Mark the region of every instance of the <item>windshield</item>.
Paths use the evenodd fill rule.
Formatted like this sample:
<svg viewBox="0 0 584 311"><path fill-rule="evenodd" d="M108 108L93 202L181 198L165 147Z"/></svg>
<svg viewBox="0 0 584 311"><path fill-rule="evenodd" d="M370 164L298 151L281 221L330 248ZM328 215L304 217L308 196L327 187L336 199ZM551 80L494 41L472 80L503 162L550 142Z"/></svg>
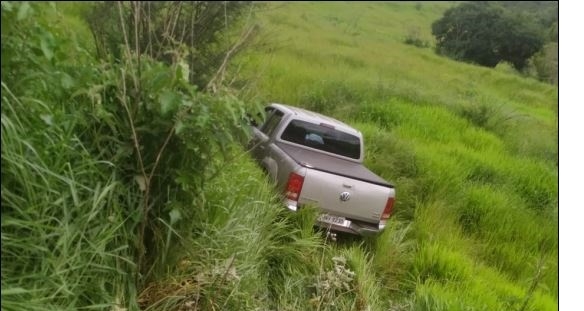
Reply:
<svg viewBox="0 0 584 311"><path fill-rule="evenodd" d="M355 159L360 159L360 141L358 137L347 133L336 130L332 127L315 124L299 120L292 120L281 135L281 139L287 141L316 149Z"/></svg>

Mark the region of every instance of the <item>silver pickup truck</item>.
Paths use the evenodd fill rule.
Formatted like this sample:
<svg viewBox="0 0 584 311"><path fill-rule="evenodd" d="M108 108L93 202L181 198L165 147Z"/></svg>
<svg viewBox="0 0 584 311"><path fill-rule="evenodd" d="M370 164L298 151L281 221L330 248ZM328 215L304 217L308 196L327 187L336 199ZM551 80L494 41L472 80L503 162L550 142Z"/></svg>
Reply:
<svg viewBox="0 0 584 311"><path fill-rule="evenodd" d="M306 204L317 206L322 212L317 221L317 225L339 231L362 235L375 234L383 230L392 212L395 199L395 187L362 165L364 156L363 139L360 132L337 120L317 113L298 108L280 104L271 104L265 108L265 123L253 127L253 138L249 145L252 155L272 179L283 194L286 207L294 211Z"/></svg>

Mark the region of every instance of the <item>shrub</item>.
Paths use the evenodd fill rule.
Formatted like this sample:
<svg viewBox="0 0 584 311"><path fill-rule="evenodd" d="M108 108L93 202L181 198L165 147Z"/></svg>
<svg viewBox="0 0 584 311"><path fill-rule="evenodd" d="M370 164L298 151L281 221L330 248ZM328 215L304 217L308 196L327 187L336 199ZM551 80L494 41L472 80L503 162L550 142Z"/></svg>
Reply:
<svg viewBox="0 0 584 311"><path fill-rule="evenodd" d="M189 70L188 80L202 89L209 83L215 73L220 67L229 49L230 40L223 40L229 35L228 30L239 29L238 19L252 3L248 1L237 1L226 3L221 3L209 1L191 2L182 1L168 2L159 1L153 2L118 3L114 4L105 2L91 4L91 8L84 11L86 19L91 28L99 56L120 59L124 52L120 43L127 43L130 50L139 55L146 55L169 65L175 63L182 57Z"/></svg>
<svg viewBox="0 0 584 311"><path fill-rule="evenodd" d="M426 48L430 46L429 42L420 38L420 33L419 28L411 28L408 32L408 33L405 39L404 38L404 43L409 45L413 45L420 48Z"/></svg>
<svg viewBox="0 0 584 311"><path fill-rule="evenodd" d="M538 79L545 82L557 85L558 84L559 72L558 74L559 65L558 54L559 52L558 47L558 43L550 43L545 45L543 49L534 55L532 59L531 58L532 65L535 69L536 73Z"/></svg>

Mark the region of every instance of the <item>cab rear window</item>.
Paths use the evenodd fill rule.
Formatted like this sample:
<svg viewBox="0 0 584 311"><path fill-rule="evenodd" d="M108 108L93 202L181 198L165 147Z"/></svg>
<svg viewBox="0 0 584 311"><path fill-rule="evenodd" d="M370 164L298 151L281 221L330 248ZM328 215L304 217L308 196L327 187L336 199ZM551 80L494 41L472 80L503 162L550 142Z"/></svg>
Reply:
<svg viewBox="0 0 584 311"><path fill-rule="evenodd" d="M335 129L331 127L307 122L300 120L292 120L281 135L281 139L290 142L331 153L354 159L360 159L361 144L358 137Z"/></svg>

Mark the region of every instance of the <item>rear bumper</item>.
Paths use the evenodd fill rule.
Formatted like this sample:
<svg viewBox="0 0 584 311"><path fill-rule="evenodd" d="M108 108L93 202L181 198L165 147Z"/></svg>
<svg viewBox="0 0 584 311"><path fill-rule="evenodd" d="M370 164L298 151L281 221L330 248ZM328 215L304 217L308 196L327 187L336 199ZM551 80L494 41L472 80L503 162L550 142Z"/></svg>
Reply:
<svg viewBox="0 0 584 311"><path fill-rule="evenodd" d="M333 231L337 231L349 233L357 235L366 236L374 236L382 232L383 228L381 229L373 224L362 223L360 222L351 221L351 224L347 227L339 226L337 225L320 222L317 221L316 225L323 228L329 229Z"/></svg>
<svg viewBox="0 0 584 311"><path fill-rule="evenodd" d="M352 220L350 219L351 223L348 227L332 224L317 221L315 225L327 229L334 231L338 231L363 236L374 236L382 232L385 227L385 220L379 224L368 223L360 221ZM299 208L295 201L287 200L285 205L288 209L295 212Z"/></svg>

